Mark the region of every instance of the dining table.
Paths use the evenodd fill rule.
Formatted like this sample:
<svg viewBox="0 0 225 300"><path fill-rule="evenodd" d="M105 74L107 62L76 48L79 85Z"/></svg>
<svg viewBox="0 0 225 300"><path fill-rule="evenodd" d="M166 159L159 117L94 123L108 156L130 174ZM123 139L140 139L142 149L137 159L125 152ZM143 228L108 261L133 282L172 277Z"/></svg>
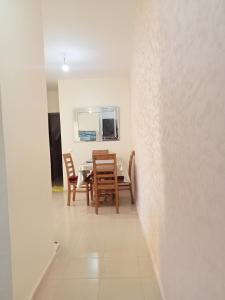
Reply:
<svg viewBox="0 0 225 300"><path fill-rule="evenodd" d="M78 177L77 186L78 188L82 187L86 177L90 174L93 169L93 163L92 159L90 159L80 164L78 170ZM121 182L121 180L124 182L130 182L130 180L127 167L125 161L121 158L117 158L117 175L119 178ZM106 163L108 162L107 160ZM102 161L101 162L102 164Z"/></svg>

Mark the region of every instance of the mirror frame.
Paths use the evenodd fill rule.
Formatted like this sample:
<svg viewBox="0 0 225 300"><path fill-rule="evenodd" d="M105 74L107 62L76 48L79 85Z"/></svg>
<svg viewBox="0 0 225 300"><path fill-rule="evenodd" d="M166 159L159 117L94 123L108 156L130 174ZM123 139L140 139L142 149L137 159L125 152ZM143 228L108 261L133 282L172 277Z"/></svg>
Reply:
<svg viewBox="0 0 225 300"><path fill-rule="evenodd" d="M83 107L74 109L74 142L105 142L112 141L110 142L116 141L120 141L120 111L118 106L104 106L102 107ZM98 139L88 141L80 140L79 134L79 130L78 117L79 113L98 113L100 114L99 123L99 129L100 135ZM102 117L102 113L107 110L108 110L111 109L113 110L115 115L115 119L117 122L118 134L118 138L116 139L103 139Z"/></svg>

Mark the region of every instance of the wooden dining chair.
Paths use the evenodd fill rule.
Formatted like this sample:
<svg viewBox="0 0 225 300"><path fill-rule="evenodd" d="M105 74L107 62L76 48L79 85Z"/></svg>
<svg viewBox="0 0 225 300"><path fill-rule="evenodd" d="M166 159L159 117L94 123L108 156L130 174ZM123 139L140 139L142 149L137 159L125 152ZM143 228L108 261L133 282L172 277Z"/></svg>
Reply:
<svg viewBox="0 0 225 300"><path fill-rule="evenodd" d="M126 182L118 180L118 183L119 191L124 190L129 190L130 192L131 199L131 203L134 204L134 200L132 184L132 171L135 155L135 151L133 151L135 150L131 151L129 161L129 166L128 171L130 182Z"/></svg>
<svg viewBox="0 0 225 300"><path fill-rule="evenodd" d="M65 164L67 176L68 190L68 196L67 205L70 206L71 199L71 195L74 202L75 200L76 192L78 176L75 175L75 170L73 161L72 157L70 153L64 153L63 155L63 159ZM84 187L86 188L86 192L87 204L89 207L89 193L91 190L91 185L90 181L92 181L92 179L88 177L85 178Z"/></svg>
<svg viewBox="0 0 225 300"><path fill-rule="evenodd" d="M93 155L104 154L108 154L109 152L109 150L92 150L92 157Z"/></svg>
<svg viewBox="0 0 225 300"><path fill-rule="evenodd" d="M119 197L118 190L117 173L117 169L116 154L96 154L94 155L93 156L93 172L94 184L95 206L95 210L96 214L98 214L99 202L100 196L101 196L107 193L112 193L114 197L115 201L116 208L116 212L119 213Z"/></svg>
<svg viewBox="0 0 225 300"><path fill-rule="evenodd" d="M70 153L64 153L63 155L63 159L65 164L67 176L68 192L68 196L67 205L70 206L71 197L71 195L74 202L75 200L76 190L78 177L75 175L75 171L73 162L72 157Z"/></svg>

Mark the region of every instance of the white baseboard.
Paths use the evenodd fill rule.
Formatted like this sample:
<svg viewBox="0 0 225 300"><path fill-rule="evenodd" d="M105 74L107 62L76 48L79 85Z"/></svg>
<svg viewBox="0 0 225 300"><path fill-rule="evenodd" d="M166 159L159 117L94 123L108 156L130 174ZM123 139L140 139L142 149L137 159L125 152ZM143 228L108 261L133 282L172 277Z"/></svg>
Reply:
<svg viewBox="0 0 225 300"><path fill-rule="evenodd" d="M161 279L159 271L154 260L153 259L153 255L152 250L147 241L145 235L145 231L144 224L142 223L138 209L138 206L137 209L139 220L141 224L144 235L145 240L148 247L153 265L154 270L156 277L159 288L161 294L162 300L166 300L166 298L163 285Z"/></svg>
<svg viewBox="0 0 225 300"><path fill-rule="evenodd" d="M38 280L33 289L28 300L32 300L34 297L40 285L46 274L54 259L58 250L59 246L60 246L59 243L54 243L54 249L52 254L47 264Z"/></svg>

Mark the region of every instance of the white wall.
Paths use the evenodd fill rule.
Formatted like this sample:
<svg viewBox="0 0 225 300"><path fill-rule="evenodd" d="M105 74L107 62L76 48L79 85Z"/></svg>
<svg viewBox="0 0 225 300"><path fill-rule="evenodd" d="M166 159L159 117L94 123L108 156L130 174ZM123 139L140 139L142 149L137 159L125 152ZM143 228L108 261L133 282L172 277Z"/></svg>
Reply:
<svg viewBox="0 0 225 300"><path fill-rule="evenodd" d="M142 0L138 15L132 79L132 124L133 142L136 152L136 166L138 186L138 210L159 277L167 300L224 300L225 256L225 146L224 140L225 132L225 38L225 3L221 0L205 1L201 0L197 1L175 0L171 1L157 0Z"/></svg>
<svg viewBox="0 0 225 300"><path fill-rule="evenodd" d="M7 175L7 182L10 229L13 290L14 300L24 300L28 299L46 265L54 252L53 243L50 167L48 135L46 84L45 80L41 20L40 1L30 0L13 1L3 0L1 4L0 17L0 47L1 51L0 62L0 77L3 127L5 154L5 163Z"/></svg>
<svg viewBox="0 0 225 300"><path fill-rule="evenodd" d="M114 152L127 161L130 150L130 97L128 79L124 77L111 77L107 78L80 79L68 80L59 80L59 98L61 123L62 145L62 153L72 151L75 164L76 169L79 165L79 164L91 158L91 151L94 149L108 149L112 152ZM87 107L91 106L120 106L120 141L108 142L84 142L74 143L74 115L74 108Z"/></svg>
<svg viewBox="0 0 225 300"><path fill-rule="evenodd" d="M47 90L47 95L48 109L48 113L52 113L59 112L59 105L58 90Z"/></svg>

